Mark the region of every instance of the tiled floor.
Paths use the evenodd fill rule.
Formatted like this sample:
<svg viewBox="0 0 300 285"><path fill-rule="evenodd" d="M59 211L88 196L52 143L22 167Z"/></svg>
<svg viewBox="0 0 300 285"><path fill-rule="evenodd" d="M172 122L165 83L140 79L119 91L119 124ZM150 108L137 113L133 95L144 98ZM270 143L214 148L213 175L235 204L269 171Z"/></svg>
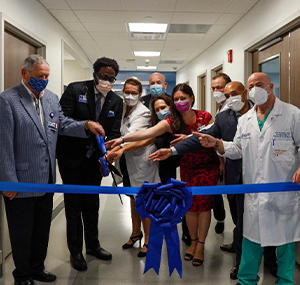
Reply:
<svg viewBox="0 0 300 285"><path fill-rule="evenodd" d="M158 277L152 269L144 275L143 272L145 263L145 259L141 259L137 257L138 247L127 250L122 250L121 245L126 242L131 232L129 197L123 197L124 205L122 206L117 195L101 195L101 202L100 217L99 224L101 245L113 254L113 261L101 261L91 256L87 256L88 270L85 272L78 272L71 268L69 261L69 254L66 242L65 218L63 210L55 219L52 224L48 255L46 262L46 268L57 275L57 281L52 284L81 285L86 284L90 285L109 284L117 285L138 284L183 284L187 285L192 284L216 284L220 285L227 284L235 284L236 282L230 280L229 275L230 269L234 264L235 258L234 254L226 253L222 252L219 248L220 244L231 242L233 225L231 220L227 202L226 201L227 215L224 234L218 235L214 232L215 221L213 218L211 228L205 246L205 261L203 266L194 268L190 262L183 261L183 278L181 279L175 271L170 278L168 274L167 254L164 244L163 249L160 272ZM0 285L14 284L11 272L14 268L12 259L10 256L6 261L6 271L4 276L0 281ZM259 274L261 277L259 284L269 285L275 283L276 279L261 267ZM300 280L300 272L298 267L295 271L295 280ZM181 243L181 249L182 257L188 247Z"/></svg>

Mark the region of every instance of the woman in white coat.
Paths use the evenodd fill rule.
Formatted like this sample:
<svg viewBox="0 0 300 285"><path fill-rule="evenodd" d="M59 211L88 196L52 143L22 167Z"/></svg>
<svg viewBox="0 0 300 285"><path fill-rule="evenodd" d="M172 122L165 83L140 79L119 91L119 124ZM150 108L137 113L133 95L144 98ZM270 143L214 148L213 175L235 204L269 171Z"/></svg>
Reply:
<svg viewBox="0 0 300 285"><path fill-rule="evenodd" d="M149 155L156 150L156 148L152 141L147 140L136 146L129 152L124 153L120 160L120 166L123 176L123 186L139 187L146 181L152 183L160 182L158 164L148 160ZM148 108L141 103L140 99L142 92L142 83L136 78L130 78L125 81L123 89L124 103L122 123L121 124L121 135L124 136L128 134L133 133L139 130L146 129L151 126L151 114ZM141 228L141 220L143 224L144 236L144 245L138 255L140 257L146 256L150 226L150 220L148 219L142 220L135 209L135 200L132 196L130 200L131 204L132 232L128 242L123 245L123 249L127 249L132 248L135 242L140 241L140 245L143 235ZM127 143L123 143L121 147L126 148Z"/></svg>

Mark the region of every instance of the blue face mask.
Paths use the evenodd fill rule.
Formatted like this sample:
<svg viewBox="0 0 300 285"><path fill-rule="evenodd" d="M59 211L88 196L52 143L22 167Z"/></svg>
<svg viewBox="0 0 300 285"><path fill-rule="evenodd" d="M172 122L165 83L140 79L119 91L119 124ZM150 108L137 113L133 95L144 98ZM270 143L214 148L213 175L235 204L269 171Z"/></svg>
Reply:
<svg viewBox="0 0 300 285"><path fill-rule="evenodd" d="M167 108L157 113L156 114L158 118L160 121L168 118L171 116L171 113L169 109Z"/></svg>
<svg viewBox="0 0 300 285"><path fill-rule="evenodd" d="M151 94L152 94L157 97L163 94L164 93L163 88L163 86L158 84L155 84L150 86L150 90Z"/></svg>
<svg viewBox="0 0 300 285"><path fill-rule="evenodd" d="M28 80L28 84L34 91L39 92L40 92L45 89L48 83L48 79L44 80L44 79L35 78L31 76L29 82Z"/></svg>

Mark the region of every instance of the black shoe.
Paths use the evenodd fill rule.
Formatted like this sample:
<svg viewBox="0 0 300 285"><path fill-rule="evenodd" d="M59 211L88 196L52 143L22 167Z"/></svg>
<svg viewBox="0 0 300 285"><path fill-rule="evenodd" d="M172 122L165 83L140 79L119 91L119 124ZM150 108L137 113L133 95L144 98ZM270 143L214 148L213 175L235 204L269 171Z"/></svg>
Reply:
<svg viewBox="0 0 300 285"><path fill-rule="evenodd" d="M126 243L121 247L124 249L131 249L138 240L141 248L141 241L143 237L143 233L141 232L140 231L140 235L136 236L131 236L130 239L132 243Z"/></svg>
<svg viewBox="0 0 300 285"><path fill-rule="evenodd" d="M230 274L230 279L234 280L238 279L237 274L238 276L239 265L234 265L236 266L232 267Z"/></svg>
<svg viewBox="0 0 300 285"><path fill-rule="evenodd" d="M233 247L233 244L224 244L220 246L220 248L223 252L224 251L231 253L235 253L235 251Z"/></svg>
<svg viewBox="0 0 300 285"><path fill-rule="evenodd" d="M216 226L215 227L215 232L218 234L222 234L224 231L224 222L217 222Z"/></svg>
<svg viewBox="0 0 300 285"><path fill-rule="evenodd" d="M15 280L14 285L36 285L36 283L32 280L26 280L24 281L16 281Z"/></svg>
<svg viewBox="0 0 300 285"><path fill-rule="evenodd" d="M56 279L57 278L55 274L52 273L47 271L48 270L44 270L38 273L34 273L33 275L33 279L38 281L45 282L54 282Z"/></svg>
<svg viewBox="0 0 300 285"><path fill-rule="evenodd" d="M86 271L87 269L87 264L82 254L81 253L73 256L71 254L70 262L73 268L79 271Z"/></svg>
<svg viewBox="0 0 300 285"><path fill-rule="evenodd" d="M265 261L264 264L264 266L268 268L270 271L271 275L272 275L277 278L277 274L278 266L276 261Z"/></svg>
<svg viewBox="0 0 300 285"><path fill-rule="evenodd" d="M99 247L95 249L88 249L87 247L86 252L87 254L92 255L98 258L98 259L105 260L111 260L112 258L112 254L107 251L101 247Z"/></svg>
<svg viewBox="0 0 300 285"><path fill-rule="evenodd" d="M145 257L147 254L147 252L145 252L139 251L138 255L136 256L141 257ZM149 244L144 244L143 247L145 246L147 249L148 245Z"/></svg>

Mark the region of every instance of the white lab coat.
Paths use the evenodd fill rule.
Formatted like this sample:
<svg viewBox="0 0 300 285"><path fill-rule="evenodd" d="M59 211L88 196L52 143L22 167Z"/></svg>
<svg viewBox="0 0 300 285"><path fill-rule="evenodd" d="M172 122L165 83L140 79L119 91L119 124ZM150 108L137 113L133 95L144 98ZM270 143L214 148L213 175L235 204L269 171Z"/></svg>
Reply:
<svg viewBox="0 0 300 285"><path fill-rule="evenodd" d="M283 102L276 98L275 104L264 125L262 131L260 131L255 110L255 106L239 119L236 135L233 142L224 142L225 156L232 159L243 158L243 176L244 184L282 182L290 182L299 165L300 129L300 110L294 106ZM245 195L244 218L244 226L243 233L246 238L263 246L277 246L300 240L300 192L276 192L274 193L258 193Z"/></svg>
<svg viewBox="0 0 300 285"><path fill-rule="evenodd" d="M156 146L153 144L147 146L131 152L125 153L126 163L130 181L132 187L140 187L144 181L152 183L156 183L160 182L158 163L151 161L147 161L150 154L156 151ZM122 136L144 129L151 127L151 114L148 108L146 107L139 101L137 105L133 108L127 117L125 119L124 117L126 110L126 104L124 104L123 114L121 126L121 132Z"/></svg>

